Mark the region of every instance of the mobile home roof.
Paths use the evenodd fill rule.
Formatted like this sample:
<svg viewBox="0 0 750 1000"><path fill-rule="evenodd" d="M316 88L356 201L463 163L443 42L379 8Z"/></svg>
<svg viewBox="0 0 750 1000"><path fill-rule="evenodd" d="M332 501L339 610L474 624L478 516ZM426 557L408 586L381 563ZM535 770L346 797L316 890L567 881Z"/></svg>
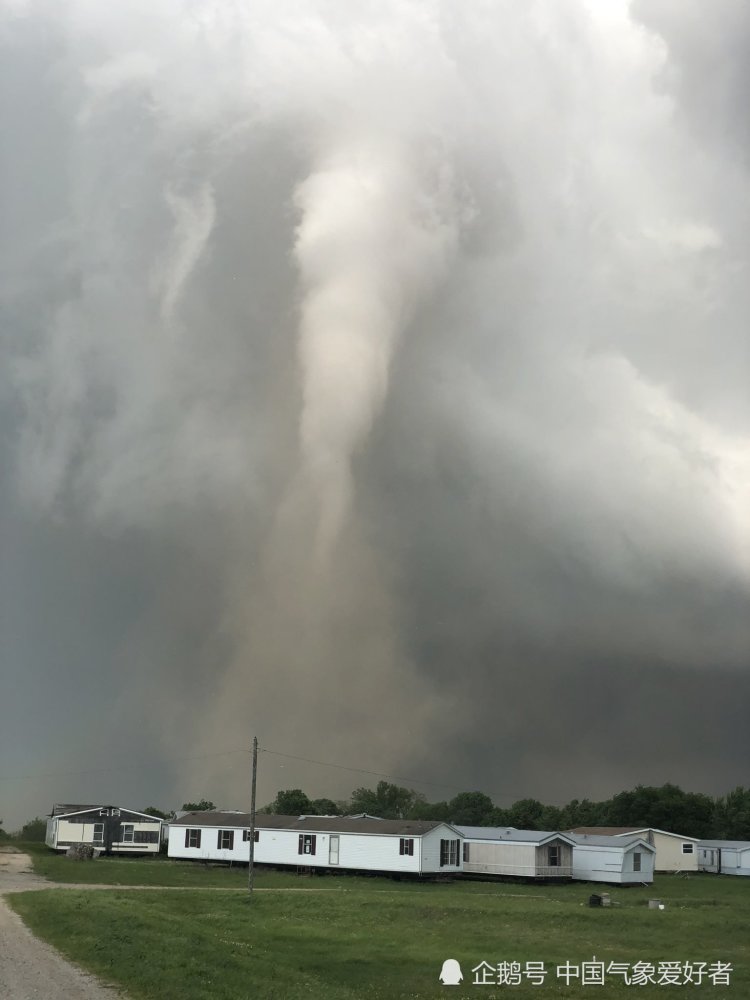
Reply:
<svg viewBox="0 0 750 1000"><path fill-rule="evenodd" d="M257 814L255 820L256 829L266 829L293 830L302 832L365 833L418 837L442 826L457 832L456 828L440 821L393 820L368 818L301 816L287 816L271 814ZM174 821L171 826L249 828L251 818L249 813L225 812L210 812L206 811L187 814Z"/></svg>

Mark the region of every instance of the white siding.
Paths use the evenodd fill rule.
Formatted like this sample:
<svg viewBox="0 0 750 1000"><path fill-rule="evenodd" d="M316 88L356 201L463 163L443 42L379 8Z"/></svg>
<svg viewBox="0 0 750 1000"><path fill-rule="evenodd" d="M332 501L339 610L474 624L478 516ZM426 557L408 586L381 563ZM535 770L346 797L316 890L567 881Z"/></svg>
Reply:
<svg viewBox="0 0 750 1000"><path fill-rule="evenodd" d="M74 821L80 817L67 818L63 816L52 817L48 820L45 844L59 850L66 850L70 844L84 844L98 848L104 849L104 832L108 818L91 812L82 817L86 822ZM155 820L149 821L144 818L140 820L123 820L131 825L135 836L136 831L156 833L156 843L119 842L113 841L111 848L113 853L130 853L135 854L158 853L160 822ZM100 826L100 837L95 839L95 826Z"/></svg>
<svg viewBox="0 0 750 1000"><path fill-rule="evenodd" d="M573 849L573 878L586 881L598 881L610 883L636 884L653 882L654 853L643 846L634 845L630 848L576 845ZM635 853L640 853L641 871L634 871L634 857Z"/></svg>
<svg viewBox="0 0 750 1000"><path fill-rule="evenodd" d="M532 843L483 842L466 839L469 846L469 860L463 864L463 870L468 873L530 877L536 877L536 844Z"/></svg>
<svg viewBox="0 0 750 1000"><path fill-rule="evenodd" d="M708 872L717 872L718 868L718 853L719 849L714 847L710 848L701 847L699 850L699 858L698 862L700 870Z"/></svg>
<svg viewBox="0 0 750 1000"><path fill-rule="evenodd" d="M56 847L57 825L57 821L51 817L47 820L45 842L46 846L53 848Z"/></svg>
<svg viewBox="0 0 750 1000"><path fill-rule="evenodd" d="M698 841L693 839L654 830L653 835L653 843L656 850L656 870L672 872L684 871L691 872L698 870ZM692 847L692 853L687 854L683 853L683 844ZM636 835L641 836L640 832Z"/></svg>
<svg viewBox="0 0 750 1000"><path fill-rule="evenodd" d="M94 841L95 826L99 825L100 831L103 835L104 823L104 816L101 821L88 820L84 823L74 822L61 818L57 822L57 831L56 844L80 843L95 846L103 846L103 840Z"/></svg>
<svg viewBox="0 0 750 1000"><path fill-rule="evenodd" d="M463 867L462 862L462 852L463 838L450 828L446 826L440 826L421 837L421 871L428 874L444 872L448 873L461 871ZM458 853L456 865L440 865L442 840L455 840L458 839Z"/></svg>
<svg viewBox="0 0 750 1000"><path fill-rule="evenodd" d="M745 876L750 876L750 847L721 847L701 846L699 850L699 868L704 871L716 873L720 869L721 874Z"/></svg>
<svg viewBox="0 0 750 1000"><path fill-rule="evenodd" d="M477 836L471 837L464 829L465 842L468 848L468 860L464 861L463 870L467 873L524 878L570 878L572 870L572 848L568 842L554 837L541 844L532 840L509 840L487 839ZM550 847L557 848L558 865L549 865Z"/></svg>
<svg viewBox="0 0 750 1000"><path fill-rule="evenodd" d="M727 869L722 858L722 871L731 874L746 876L750 876L750 847L735 851L735 866L734 871Z"/></svg>
<svg viewBox="0 0 750 1000"><path fill-rule="evenodd" d="M255 845L254 862L261 864L274 864L304 867L416 873L423 872L457 871L461 869L461 838L446 827L439 827L422 837L413 836L414 855L400 854L400 836L370 833L301 831L293 830L267 829L260 827ZM235 861L247 863L249 859L249 842L243 841L243 828L224 827L234 830L234 846L232 850L218 848L218 827L179 826L172 824L169 829L168 856L197 860ZM440 867L440 839L459 840L458 865ZM315 855L299 852L299 835L315 836ZM185 847L185 834L188 829L201 829L201 847ZM339 837L337 865L329 865L330 836Z"/></svg>
<svg viewBox="0 0 750 1000"><path fill-rule="evenodd" d="M112 846L112 850L118 853L132 853L136 854L149 853L158 853L159 849L160 830L160 826L152 822L142 821L144 822L130 821L126 820L123 821L123 825L128 825L133 827L134 841L113 841ZM139 832L156 834L156 842L152 843L139 843L135 841L135 837Z"/></svg>

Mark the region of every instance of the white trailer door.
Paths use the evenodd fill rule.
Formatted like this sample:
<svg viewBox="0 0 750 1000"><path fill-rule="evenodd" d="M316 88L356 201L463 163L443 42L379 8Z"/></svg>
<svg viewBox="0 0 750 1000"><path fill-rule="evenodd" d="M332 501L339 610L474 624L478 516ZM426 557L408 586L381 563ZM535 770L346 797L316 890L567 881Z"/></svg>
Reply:
<svg viewBox="0 0 750 1000"><path fill-rule="evenodd" d="M331 835L329 838L329 865L338 865L339 861L339 835Z"/></svg>

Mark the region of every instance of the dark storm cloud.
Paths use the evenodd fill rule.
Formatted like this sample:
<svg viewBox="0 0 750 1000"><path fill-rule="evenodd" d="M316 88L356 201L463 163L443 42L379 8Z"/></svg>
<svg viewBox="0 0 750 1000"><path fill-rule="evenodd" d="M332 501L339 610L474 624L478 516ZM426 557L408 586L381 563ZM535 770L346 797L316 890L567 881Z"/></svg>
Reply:
<svg viewBox="0 0 750 1000"><path fill-rule="evenodd" d="M607 795L631 783L670 780L717 793L744 779L745 727L736 706L749 682L748 349L746 122L739 102L741 9L719 4L703 34L697 5L598 5L387 3L363 13L341 3L238 4L226 9L167 0L117 10L82 1L2 4L2 320L2 664L12 695L0 705L3 771L50 771L53 757L70 769L143 755L147 771L15 785L0 814L23 819L60 798L127 797L133 806L207 796L234 806L247 794L242 760L206 755L247 745L254 731L272 749L519 796ZM359 776L268 763L261 795L289 785L335 796L362 782ZM720 733L696 750L695 730L711 718ZM703 71L721 65L706 93L697 86Z"/></svg>

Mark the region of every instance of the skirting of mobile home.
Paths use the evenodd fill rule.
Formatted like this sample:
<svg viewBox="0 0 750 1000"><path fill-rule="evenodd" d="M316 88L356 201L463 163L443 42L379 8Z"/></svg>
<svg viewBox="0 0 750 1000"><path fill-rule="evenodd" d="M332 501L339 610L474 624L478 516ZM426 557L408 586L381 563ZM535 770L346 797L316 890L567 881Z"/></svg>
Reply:
<svg viewBox="0 0 750 1000"><path fill-rule="evenodd" d="M451 826L442 822L386 820L370 818L300 816L301 817L260 814L255 817L254 863L271 866L302 868L315 870L362 871L419 876L434 876L461 872L461 835ZM169 824L168 857L204 861L248 863L250 815L238 812L195 812L181 817Z"/></svg>

